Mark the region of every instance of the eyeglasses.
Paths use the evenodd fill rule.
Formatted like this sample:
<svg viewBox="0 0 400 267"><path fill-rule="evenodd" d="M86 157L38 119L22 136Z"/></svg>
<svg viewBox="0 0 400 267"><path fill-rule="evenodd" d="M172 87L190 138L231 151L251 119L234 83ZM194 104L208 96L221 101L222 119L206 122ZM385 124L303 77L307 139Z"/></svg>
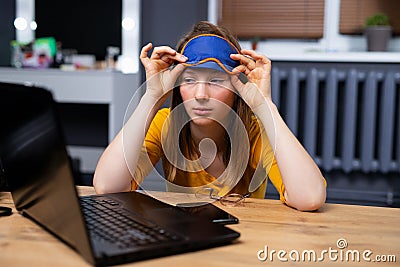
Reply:
<svg viewBox="0 0 400 267"><path fill-rule="evenodd" d="M250 195L250 193L243 195L236 193L232 193L227 195L221 196L218 195L215 189L211 188L205 188L198 190L195 195L199 199L204 199L202 200L209 199L218 200L222 205L229 206L237 206L242 204L245 200L246 197L247 199Z"/></svg>

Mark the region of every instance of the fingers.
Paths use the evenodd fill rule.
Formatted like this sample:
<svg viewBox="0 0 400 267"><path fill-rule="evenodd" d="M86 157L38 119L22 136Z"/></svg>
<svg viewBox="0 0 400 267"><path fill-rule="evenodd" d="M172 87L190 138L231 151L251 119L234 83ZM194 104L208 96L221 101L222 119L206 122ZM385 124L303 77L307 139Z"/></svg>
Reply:
<svg viewBox="0 0 400 267"><path fill-rule="evenodd" d="M140 55L140 59L144 66L145 65L151 60L148 57L148 53L151 49L152 47L152 43L148 43L148 44L144 46L141 50Z"/></svg>
<svg viewBox="0 0 400 267"><path fill-rule="evenodd" d="M140 58L141 61L146 70L146 73L153 74L159 71L165 70L174 64L175 62L182 63L187 61L187 58L181 54L176 52L175 50L167 46L163 46L155 47L152 52L150 56L148 55L153 46L152 43L149 43L141 49Z"/></svg>
<svg viewBox="0 0 400 267"><path fill-rule="evenodd" d="M248 75L251 71L250 69L243 65L239 65L239 66L233 69L232 71L233 73L239 75L237 74L244 73L246 75Z"/></svg>
<svg viewBox="0 0 400 267"><path fill-rule="evenodd" d="M251 83L245 74L245 72L248 70L241 70L241 68L245 69L245 67L241 65L234 69L233 72L235 73L234 75L230 75L231 82L232 84L240 94L243 89Z"/></svg>
<svg viewBox="0 0 400 267"><path fill-rule="evenodd" d="M147 57L148 50L149 51L152 47L152 43L148 43L147 45L143 46L143 48L141 50L140 57L142 58Z"/></svg>
<svg viewBox="0 0 400 267"><path fill-rule="evenodd" d="M246 67L251 70L255 68L256 67L255 60L249 56L242 54L231 54L230 56L232 59L240 61L241 65L245 66Z"/></svg>
<svg viewBox="0 0 400 267"><path fill-rule="evenodd" d="M240 81L242 81L242 83L244 83L248 82L248 78L249 74L255 69L249 69L247 66L243 65L239 65L239 66L233 69L232 72L237 75Z"/></svg>
<svg viewBox="0 0 400 267"><path fill-rule="evenodd" d="M175 60L167 55L162 55L160 59L165 62L169 65L172 65L175 61Z"/></svg>
<svg viewBox="0 0 400 267"><path fill-rule="evenodd" d="M259 54L253 50L242 49L241 51L243 55L250 56L252 58L257 62L261 62L265 64L270 64L271 61L264 55L263 54Z"/></svg>
<svg viewBox="0 0 400 267"><path fill-rule="evenodd" d="M184 65L180 64L176 65L171 71L171 76L176 80L186 67Z"/></svg>
<svg viewBox="0 0 400 267"><path fill-rule="evenodd" d="M151 59L160 59L166 62L172 62L177 61L182 63L183 62L187 61L187 58L183 55L177 52L173 49L167 46L162 46L158 47L155 47L150 58Z"/></svg>
<svg viewBox="0 0 400 267"><path fill-rule="evenodd" d="M149 52L152 48L152 43L148 43L147 45L143 46L142 50L141 48L140 58L143 63L143 61L147 62L150 59L155 60L159 59L164 61L167 62L167 61L174 62L174 61L183 62L187 61L187 58L183 55L179 53L178 53L173 49L167 46L164 46L156 47L154 49L149 59L148 55Z"/></svg>
<svg viewBox="0 0 400 267"><path fill-rule="evenodd" d="M159 46L154 48L150 58L153 59L161 59L162 56L166 55L175 56L177 52L173 49L167 46Z"/></svg>
<svg viewBox="0 0 400 267"><path fill-rule="evenodd" d="M253 70L258 66L266 65L270 65L272 63L271 62L265 55L259 54L252 50L248 50L245 49L241 50L241 54L231 54L230 56L232 59L240 61L242 65L244 65L247 69L252 70Z"/></svg>

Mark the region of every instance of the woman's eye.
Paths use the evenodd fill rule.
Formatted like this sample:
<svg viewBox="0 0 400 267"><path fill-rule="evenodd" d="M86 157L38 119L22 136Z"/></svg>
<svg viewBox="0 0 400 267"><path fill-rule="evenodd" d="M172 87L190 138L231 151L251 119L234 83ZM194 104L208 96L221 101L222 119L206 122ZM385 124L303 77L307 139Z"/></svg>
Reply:
<svg viewBox="0 0 400 267"><path fill-rule="evenodd" d="M213 79L209 82L211 83L216 84L224 84L226 80L224 79L219 78L217 79Z"/></svg>
<svg viewBox="0 0 400 267"><path fill-rule="evenodd" d="M211 82L214 83L222 83L226 80L222 79L212 79Z"/></svg>
<svg viewBox="0 0 400 267"><path fill-rule="evenodd" d="M192 78L185 78L184 77L183 82L186 83L192 84L196 82L196 80Z"/></svg>

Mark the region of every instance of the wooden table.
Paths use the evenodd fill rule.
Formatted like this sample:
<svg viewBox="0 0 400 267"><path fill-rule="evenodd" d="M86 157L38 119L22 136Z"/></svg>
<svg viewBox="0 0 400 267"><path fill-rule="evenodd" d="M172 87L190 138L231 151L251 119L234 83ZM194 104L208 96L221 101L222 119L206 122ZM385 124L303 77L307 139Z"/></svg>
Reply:
<svg viewBox="0 0 400 267"><path fill-rule="evenodd" d="M286 206L275 200L246 199L246 203L239 207L221 207L239 218L240 224L228 226L241 233L241 237L234 244L210 249L149 260L128 264L134 266L202 266L262 266L281 265L286 266L297 265L352 266L399 266L400 258L400 209L349 205L327 204L318 212L300 212ZM12 207L14 214L8 217L0 217L0 267L19 266L90 266L78 254L30 220L18 214L15 209L9 193L0 192L0 205ZM78 187L78 191L82 195L94 194L93 187ZM377 262L378 256L387 262ZM298 262L294 261L299 256Z"/></svg>

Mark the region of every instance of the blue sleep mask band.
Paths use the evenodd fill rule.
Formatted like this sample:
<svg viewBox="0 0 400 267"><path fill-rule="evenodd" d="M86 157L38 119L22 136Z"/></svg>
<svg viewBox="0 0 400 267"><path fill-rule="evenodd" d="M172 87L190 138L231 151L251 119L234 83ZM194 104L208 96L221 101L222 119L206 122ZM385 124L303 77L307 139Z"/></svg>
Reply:
<svg viewBox="0 0 400 267"><path fill-rule="evenodd" d="M230 57L231 54L240 54L236 47L227 40L220 36L212 34L202 34L204 35L199 35L189 40L182 48L181 53L189 59L182 64L189 67L204 68L209 68L217 70L222 72L226 72L232 75L232 70L236 67L240 65L240 62L232 59Z"/></svg>

